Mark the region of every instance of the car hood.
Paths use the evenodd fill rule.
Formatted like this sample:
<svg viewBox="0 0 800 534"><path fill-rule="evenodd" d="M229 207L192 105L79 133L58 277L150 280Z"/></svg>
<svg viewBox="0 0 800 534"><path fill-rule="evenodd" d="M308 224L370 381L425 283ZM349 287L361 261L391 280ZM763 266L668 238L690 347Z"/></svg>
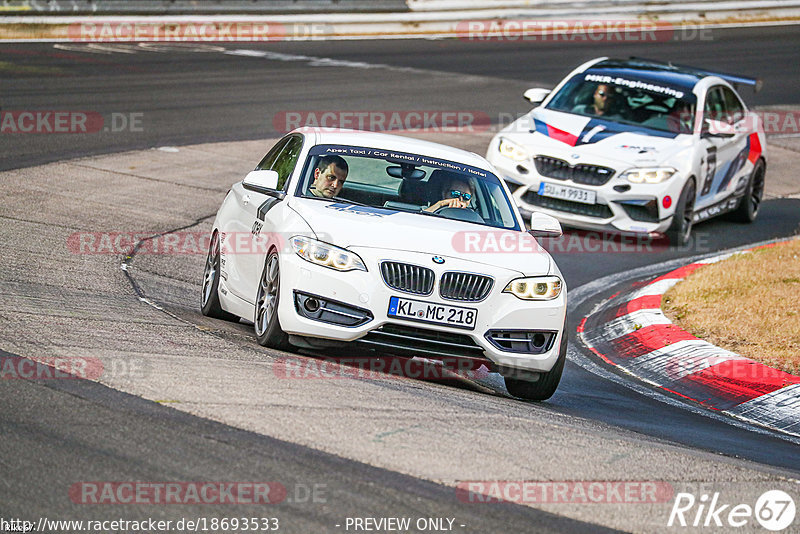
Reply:
<svg viewBox="0 0 800 534"><path fill-rule="evenodd" d="M572 164L586 163L607 165L619 170L634 166L655 166L668 164L680 152L692 145L692 135L677 134L616 122L540 108L536 109L516 121L499 134L527 148L531 156L547 155L564 159Z"/></svg>
<svg viewBox="0 0 800 534"><path fill-rule="evenodd" d="M480 264L504 268L525 275L550 274L553 269L550 255L526 232L497 229L464 222L380 208L358 206L349 204L311 199L293 198L292 208L308 223L318 239L347 249L366 248L424 253L445 258L456 258Z"/></svg>

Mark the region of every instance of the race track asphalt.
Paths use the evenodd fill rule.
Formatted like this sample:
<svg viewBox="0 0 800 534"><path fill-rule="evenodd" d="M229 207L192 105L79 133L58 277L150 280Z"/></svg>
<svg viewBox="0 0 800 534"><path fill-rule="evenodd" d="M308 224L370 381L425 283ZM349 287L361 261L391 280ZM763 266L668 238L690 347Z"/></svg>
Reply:
<svg viewBox="0 0 800 534"><path fill-rule="evenodd" d="M74 232L129 231L157 233L184 227L205 231L227 188L261 157L269 142L281 133L274 117L291 110L471 110L483 112L495 124L527 108L519 95L530 86L551 85L581 60L604 54L668 58L762 76L766 89L747 102L759 105L797 105L798 34L795 27L716 31L712 40L642 44L489 43L450 41L360 42L224 45L225 51L244 49L281 54L264 57L170 50L96 53L41 44L1 44L2 110L87 110L105 115L141 113L141 131L0 136L3 236L0 348L21 356L83 356L143 365L143 375L109 375L102 386L88 381L3 381L0 385L2 442L0 497L2 516L63 518L223 516L254 512L246 506L122 506L102 508L72 503L66 490L77 481L277 480L290 488L324 483L329 492L324 502L275 505L287 532L331 531L348 516L454 516L465 532L586 531L589 524L643 532L662 531L670 510L668 501L643 505L534 503L530 506L463 504L457 498L453 486L462 480L666 480L675 490L720 491L733 502L752 502L767 488L794 491L800 457L797 446L772 434L758 433L663 402L569 364L557 394L548 403L526 403L509 398L497 383L442 383L414 380L280 380L273 369L287 355L258 348L247 325L223 323L200 317L196 305L203 255L135 257L130 275L168 314L139 301L121 270L119 255L74 255L65 243ZM697 226L695 244L687 249L644 253L555 253L570 288L632 268L796 233L800 220L798 199L769 200L755 225L742 226L719 220ZM483 131L446 138L480 153L491 133ZM115 152L179 145L178 153L149 150L120 157ZM91 159L59 163L82 155Z"/></svg>

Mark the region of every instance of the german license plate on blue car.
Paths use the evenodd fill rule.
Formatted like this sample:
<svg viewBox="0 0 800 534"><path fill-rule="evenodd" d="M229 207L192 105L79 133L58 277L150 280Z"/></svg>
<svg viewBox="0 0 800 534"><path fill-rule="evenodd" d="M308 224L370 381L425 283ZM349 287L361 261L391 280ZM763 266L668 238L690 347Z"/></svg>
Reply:
<svg viewBox="0 0 800 534"><path fill-rule="evenodd" d="M475 329L477 314L477 309L432 303L393 296L390 300L387 315L390 317L467 329Z"/></svg>

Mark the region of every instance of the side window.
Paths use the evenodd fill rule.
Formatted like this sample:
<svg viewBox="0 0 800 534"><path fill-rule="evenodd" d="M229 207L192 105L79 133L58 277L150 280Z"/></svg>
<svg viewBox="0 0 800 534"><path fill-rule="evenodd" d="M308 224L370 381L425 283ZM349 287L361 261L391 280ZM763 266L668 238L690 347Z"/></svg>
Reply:
<svg viewBox="0 0 800 534"><path fill-rule="evenodd" d="M303 138L298 135L290 138L285 145L283 150L274 162L271 168L277 172L279 176L277 189L284 190L287 181L296 166L303 144Z"/></svg>
<svg viewBox="0 0 800 534"><path fill-rule="evenodd" d="M743 105L734 92L729 87L722 87L721 89L724 96L726 111L729 117L729 123L734 124L743 119L745 115L745 110Z"/></svg>
<svg viewBox="0 0 800 534"><path fill-rule="evenodd" d="M704 119L710 119L718 121L726 120L725 105L722 94L719 87L715 87L710 89L707 94L704 109Z"/></svg>
<svg viewBox="0 0 800 534"><path fill-rule="evenodd" d="M257 166L255 170L271 170L274 162L277 158L288 141L287 139L282 139L277 143L275 144Z"/></svg>

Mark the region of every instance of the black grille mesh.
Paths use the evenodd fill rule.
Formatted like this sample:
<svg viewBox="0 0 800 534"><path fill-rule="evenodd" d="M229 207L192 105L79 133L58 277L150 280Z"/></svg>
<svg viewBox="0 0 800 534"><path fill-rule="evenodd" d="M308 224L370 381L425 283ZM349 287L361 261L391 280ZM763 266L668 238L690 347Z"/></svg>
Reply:
<svg viewBox="0 0 800 534"><path fill-rule="evenodd" d="M421 295L429 295L432 291L435 278L434 272L430 269L419 266L397 262L386 261L381 263L381 272L384 282L393 289L404 292Z"/></svg>
<svg viewBox="0 0 800 534"><path fill-rule="evenodd" d="M560 159L547 156L537 156L534 160L537 171L541 176L563 180L571 180L576 183L588 185L603 185L608 182L614 174L614 170L610 168L596 165L586 164L579 164L572 166L566 161Z"/></svg>
<svg viewBox="0 0 800 534"><path fill-rule="evenodd" d="M445 299L461 301L474 302L481 301L487 297L493 285L493 279L490 277L476 274L456 272L447 272L442 275L440 283L440 295Z"/></svg>

